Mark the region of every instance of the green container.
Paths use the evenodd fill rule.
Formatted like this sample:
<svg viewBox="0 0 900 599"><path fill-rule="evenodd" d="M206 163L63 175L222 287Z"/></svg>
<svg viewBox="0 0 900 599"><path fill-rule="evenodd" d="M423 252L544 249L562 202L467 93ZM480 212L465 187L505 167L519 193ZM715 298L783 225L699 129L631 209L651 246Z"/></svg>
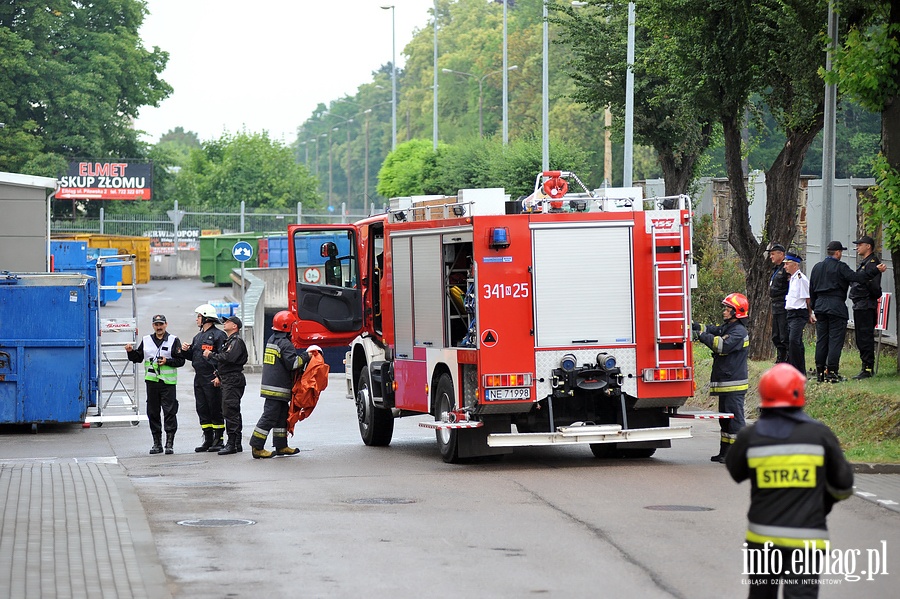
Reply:
<svg viewBox="0 0 900 599"><path fill-rule="evenodd" d="M232 284L231 275L232 269L239 268L242 264L232 256L232 251L236 242L243 241L249 243L253 249L253 256L243 264L249 268L258 266L258 241L261 235L252 232L244 233L209 236L200 236L200 277L202 281L212 283L218 286L227 286Z"/></svg>

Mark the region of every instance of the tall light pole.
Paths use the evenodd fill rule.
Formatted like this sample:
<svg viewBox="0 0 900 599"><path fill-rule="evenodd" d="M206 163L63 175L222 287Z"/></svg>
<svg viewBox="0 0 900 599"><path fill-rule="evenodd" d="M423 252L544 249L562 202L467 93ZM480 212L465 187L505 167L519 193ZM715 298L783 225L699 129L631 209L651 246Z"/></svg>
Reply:
<svg viewBox="0 0 900 599"><path fill-rule="evenodd" d="M625 123L623 187L631 187L633 182L632 174L633 168L633 136L634 104L634 75L635 17L635 2L628 3L627 56L626 90L625 113Z"/></svg>
<svg viewBox="0 0 900 599"><path fill-rule="evenodd" d="M547 0L544 0L542 12L542 171L549 170L549 71L548 67L549 53L549 33L548 10Z"/></svg>
<svg viewBox="0 0 900 599"><path fill-rule="evenodd" d="M319 168L319 139L329 134L323 133L316 137L316 150L315 154L316 162L315 171L315 175L318 176Z"/></svg>
<svg viewBox="0 0 900 599"><path fill-rule="evenodd" d="M395 16L395 5L381 6L383 10L391 10L392 16L392 69L391 73L392 93L392 151L396 150L397 138L397 107L396 84L396 76L397 72L396 61L396 39Z"/></svg>
<svg viewBox="0 0 900 599"><path fill-rule="evenodd" d="M497 73L510 71L518 69L517 65L514 65L506 69L502 69L490 72L480 77L474 74L445 68L441 70L446 73L450 73L473 78L478 79L479 89L479 137L483 139L483 84L486 78Z"/></svg>
<svg viewBox="0 0 900 599"><path fill-rule="evenodd" d="M340 129L340 126L354 122L352 118L341 121L331 128L328 134L329 138L329 191L328 198L330 207L333 204L333 169L332 146L332 137L331 133ZM348 140L348 160L347 175L348 197L348 202L349 204L350 182L349 168L350 166L349 150L350 136L349 126L347 130Z"/></svg>
<svg viewBox="0 0 900 599"><path fill-rule="evenodd" d="M438 11L437 0L434 0L434 22L433 26L434 36L433 59L434 78L433 85L433 151L437 152L438 142Z"/></svg>
<svg viewBox="0 0 900 599"><path fill-rule="evenodd" d="M365 131L364 180L364 190L363 195L364 211L364 215L369 215L369 207L368 202L369 198L368 194L369 188L369 116L372 112L372 107L364 111L365 117Z"/></svg>
<svg viewBox="0 0 900 599"><path fill-rule="evenodd" d="M502 146L508 145L508 54L507 21L507 8L508 0L503 0L503 37L502 60L503 73L502 90Z"/></svg>

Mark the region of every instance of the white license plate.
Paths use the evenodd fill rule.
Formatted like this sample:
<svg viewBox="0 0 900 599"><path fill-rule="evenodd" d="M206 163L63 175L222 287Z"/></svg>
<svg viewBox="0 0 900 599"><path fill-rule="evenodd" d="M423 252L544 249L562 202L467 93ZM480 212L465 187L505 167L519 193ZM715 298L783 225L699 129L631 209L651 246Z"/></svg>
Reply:
<svg viewBox="0 0 900 599"><path fill-rule="evenodd" d="M510 388L490 389L486 390L486 398L488 401L499 400L522 400L531 398L531 390L529 386L524 388Z"/></svg>

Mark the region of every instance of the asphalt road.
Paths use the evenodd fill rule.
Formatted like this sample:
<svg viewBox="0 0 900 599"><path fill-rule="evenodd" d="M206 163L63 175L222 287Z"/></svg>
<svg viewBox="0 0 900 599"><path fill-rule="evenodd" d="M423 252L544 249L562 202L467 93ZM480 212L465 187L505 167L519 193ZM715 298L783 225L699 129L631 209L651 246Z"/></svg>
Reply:
<svg viewBox="0 0 900 599"><path fill-rule="evenodd" d="M146 421L138 426L108 423L101 428L45 427L36 434L5 434L0 441L0 458L116 456L124 466L146 512L172 595L180 598L265 597L642 597L720 598L746 596L741 549L750 488L732 483L723 466L708 462L719 446L716 422L697 421L692 439L673 442L674 447L646 460L597 460L587 447L522 448L501 460L451 466L440 461L433 432L416 426L425 417L397 420L393 441L388 448L366 448L359 439L353 402L345 397L344 375L333 374L312 418L299 424L290 444L302 449L298 456L253 461L245 444L262 408L258 374L250 374L243 405L245 452L231 456L192 452L202 437L193 407L190 369L180 372L179 395L181 404L175 456L148 455L150 436ZM867 570L867 549L885 555L887 572L852 582L843 576L827 576L819 597L895 597L900 565L900 514L854 496L836 507L829 521L831 538L845 567L859 549L853 571ZM169 318L171 331L188 340L194 333L192 308L224 291L196 281L154 281L140 290L139 321L146 326L152 313L162 310ZM192 520L209 526L184 526Z"/></svg>

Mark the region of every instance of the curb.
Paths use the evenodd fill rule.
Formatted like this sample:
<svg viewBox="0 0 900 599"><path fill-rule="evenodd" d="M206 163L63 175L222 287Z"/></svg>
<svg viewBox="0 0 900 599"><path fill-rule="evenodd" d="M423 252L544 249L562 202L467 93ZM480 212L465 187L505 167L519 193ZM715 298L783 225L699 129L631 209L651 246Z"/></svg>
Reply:
<svg viewBox="0 0 900 599"><path fill-rule="evenodd" d="M900 464L888 464L866 463L852 463L854 473L873 474L900 474Z"/></svg>

